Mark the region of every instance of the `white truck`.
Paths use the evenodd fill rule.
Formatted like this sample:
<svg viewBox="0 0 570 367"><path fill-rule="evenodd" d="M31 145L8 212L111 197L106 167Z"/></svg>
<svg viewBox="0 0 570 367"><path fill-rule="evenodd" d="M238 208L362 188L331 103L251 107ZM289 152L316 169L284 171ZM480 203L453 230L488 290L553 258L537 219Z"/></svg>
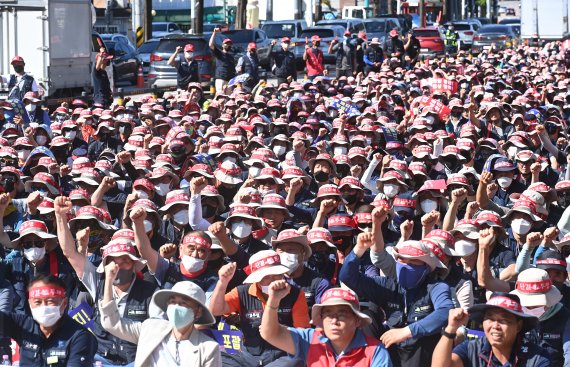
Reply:
<svg viewBox="0 0 570 367"><path fill-rule="evenodd" d="M524 40L536 39L545 40L559 40L565 37L569 34L569 24L568 20L569 14L569 0L521 0L521 38Z"/></svg>
<svg viewBox="0 0 570 367"><path fill-rule="evenodd" d="M44 96L52 98L80 96L83 91L90 91L92 87L91 72L95 54L98 50L98 36L92 33L92 10L91 0L0 0L0 75L8 75L14 72L10 63L13 56L18 55L24 59L26 72L33 76L42 90ZM3 84L1 90L3 96L7 95L7 85Z"/></svg>

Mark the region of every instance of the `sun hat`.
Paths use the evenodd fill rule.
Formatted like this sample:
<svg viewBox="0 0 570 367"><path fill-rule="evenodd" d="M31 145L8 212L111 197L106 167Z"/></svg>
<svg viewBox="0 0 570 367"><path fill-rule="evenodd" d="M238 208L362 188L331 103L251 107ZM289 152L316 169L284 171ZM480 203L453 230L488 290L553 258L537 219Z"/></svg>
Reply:
<svg viewBox="0 0 570 367"><path fill-rule="evenodd" d="M278 169L271 167L266 167L261 170L258 176L253 179L256 180L263 180L270 179L274 181L274 184L282 185L285 183L284 182L281 178L281 173Z"/></svg>
<svg viewBox="0 0 570 367"><path fill-rule="evenodd" d="M289 268L281 264L280 256L273 250L262 250L251 256L249 260L249 265L247 268L250 272L246 279L242 283L256 283L261 281L266 275L281 275L289 272Z"/></svg>
<svg viewBox="0 0 570 367"><path fill-rule="evenodd" d="M100 182L102 181L103 177L98 171L93 168L89 167L87 167L80 170L80 174L78 177L74 177L72 180L76 183L77 183L81 182L91 186L99 186Z"/></svg>
<svg viewBox="0 0 570 367"><path fill-rule="evenodd" d="M329 217L327 223L328 230L331 232L335 232L352 231L357 228L355 221L351 217L346 214L336 214Z"/></svg>
<svg viewBox="0 0 570 367"><path fill-rule="evenodd" d="M318 154L315 158L310 159L308 164L311 171L313 171L315 164L319 161L323 161L327 162L330 166L332 171L330 176L335 176L337 175L336 166L332 158L329 154L324 153L320 153L322 154Z"/></svg>
<svg viewBox="0 0 570 367"><path fill-rule="evenodd" d="M220 167L214 171L215 178L224 183L229 184L239 184L243 182L241 175L242 172L240 167L234 163L229 161L226 161L221 163Z"/></svg>
<svg viewBox="0 0 570 367"><path fill-rule="evenodd" d="M331 288L324 292L321 297L321 302L312 306L311 315L313 324L317 326L322 326L323 322L321 314L324 307L331 306L344 305L349 306L357 317L366 325L370 324L372 320L369 316L361 312L358 297L352 290L340 288Z"/></svg>
<svg viewBox="0 0 570 367"><path fill-rule="evenodd" d="M162 214L166 213L170 209L175 205L184 205L189 206L190 196L183 190L174 190L169 192L168 192L166 196L165 205L160 208L159 211Z"/></svg>
<svg viewBox="0 0 570 367"><path fill-rule="evenodd" d="M408 259L414 259L422 261L428 265L432 271L438 268L446 269L447 267L443 264L442 260L445 256L443 249L433 241L427 240L419 241L410 240L399 243L394 249L394 257L397 259L401 258Z"/></svg>
<svg viewBox="0 0 570 367"><path fill-rule="evenodd" d="M474 305L467 310L472 320L482 322L486 311L493 309L498 309L509 313L523 320L523 329L521 332L529 331L536 327L538 322L538 318L524 313L522 307L520 299L517 295L503 292L493 292L486 304L478 304Z"/></svg>
<svg viewBox="0 0 570 367"><path fill-rule="evenodd" d="M502 220L498 213L488 210L484 210L486 211L482 211L478 214L477 215L475 219L477 223L481 226L482 225L488 225L492 227L504 229L503 225Z"/></svg>
<svg viewBox="0 0 570 367"><path fill-rule="evenodd" d="M441 248L447 256L459 256L454 252L455 239L453 235L448 231L440 229L434 229L425 236L425 240L435 241Z"/></svg>
<svg viewBox="0 0 570 367"><path fill-rule="evenodd" d="M479 236L480 227L479 223L475 220L471 219L462 219L457 222L455 226L450 232L453 235L460 233L464 236L472 240L478 240Z"/></svg>
<svg viewBox="0 0 570 367"><path fill-rule="evenodd" d="M560 252L553 250L545 250L536 258L535 262L536 268L546 270L551 269L555 269L563 272L567 272L567 263L563 256Z"/></svg>
<svg viewBox="0 0 570 367"><path fill-rule="evenodd" d="M135 262L135 272L141 272L147 264L147 261L138 257L137 256L137 250L135 246L134 241L130 241L121 237L116 239L112 240L106 245L101 248L102 256L102 260L96 270L99 273L104 273L105 271L106 259L109 257L118 257L126 255Z"/></svg>
<svg viewBox="0 0 570 367"><path fill-rule="evenodd" d="M216 322L215 318L206 305L206 296L203 290L196 284L190 281L179 281L170 289L157 290L152 297L151 302L163 311L166 312L170 298L174 296L181 296L190 299L198 304L201 308L201 316L194 320L193 324L198 325L210 325Z"/></svg>
<svg viewBox="0 0 570 367"><path fill-rule="evenodd" d="M533 268L529 268L518 274L515 290L511 291L511 294L517 295L520 299L521 305L525 307L544 306L549 308L553 306L562 299L562 295L558 289L554 287L547 271L542 269Z"/></svg>
<svg viewBox="0 0 570 367"><path fill-rule="evenodd" d="M18 237L10 242L10 248L18 248L20 243L23 238L28 235L33 234L43 239L50 240L54 240L57 236L49 233L46 225L43 221L37 220L29 220L22 223L19 229L19 237Z"/></svg>
<svg viewBox="0 0 570 367"><path fill-rule="evenodd" d="M529 198L521 198L515 202L513 206L509 212L501 218L506 222L510 222L512 215L516 212L526 214L530 217L532 221L537 222L542 221L542 219L539 215L538 204L534 201ZM541 194L535 193L539 196Z"/></svg>
<svg viewBox="0 0 570 367"><path fill-rule="evenodd" d="M394 198L393 205L393 211L396 212L404 211L408 214L414 214L417 204L417 200L409 193L403 193L398 195Z"/></svg>
<svg viewBox="0 0 570 367"><path fill-rule="evenodd" d="M319 227L310 229L307 233L307 238L309 245L312 245L321 242L325 243L330 248L336 249L336 246L334 245L332 236L329 230L321 227Z"/></svg>
<svg viewBox="0 0 570 367"><path fill-rule="evenodd" d="M52 175L48 173L43 172L39 172L34 176L32 180L27 181L25 184L25 190L29 192L31 189L33 183L42 184L46 186L50 193L50 194L55 195L59 194L60 192L59 186Z"/></svg>
<svg viewBox="0 0 570 367"><path fill-rule="evenodd" d="M79 221L93 219L97 221L99 225L103 230L114 231L118 229L110 223L110 215L103 210L94 206L88 205L80 208L76 213L76 217L69 221L70 230L75 233L77 230L77 226Z"/></svg>
<svg viewBox="0 0 570 367"><path fill-rule="evenodd" d="M285 200L281 195L277 194L266 194L263 198L262 204L256 208L256 212L258 216L261 216L261 212L265 209L273 209L284 210L288 217L292 217L287 207Z"/></svg>
<svg viewBox="0 0 570 367"><path fill-rule="evenodd" d="M229 214L225 222L226 227L229 227L231 219L238 218L242 218L249 219L253 221L253 231L263 228L263 220L256 215L255 208L248 206L244 204L239 204L234 206L230 210Z"/></svg>
<svg viewBox="0 0 570 367"><path fill-rule="evenodd" d="M40 214L42 215L51 213L55 211L54 206L54 200L50 198L44 197L42 202L38 205L37 209Z"/></svg>
<svg viewBox="0 0 570 367"><path fill-rule="evenodd" d="M305 251L303 261L307 261L310 257L312 253L312 249L310 248L307 236L301 234L294 229L285 229L279 233L277 238L272 240L271 244L273 249L276 249L277 246L284 243L295 243L303 246Z"/></svg>

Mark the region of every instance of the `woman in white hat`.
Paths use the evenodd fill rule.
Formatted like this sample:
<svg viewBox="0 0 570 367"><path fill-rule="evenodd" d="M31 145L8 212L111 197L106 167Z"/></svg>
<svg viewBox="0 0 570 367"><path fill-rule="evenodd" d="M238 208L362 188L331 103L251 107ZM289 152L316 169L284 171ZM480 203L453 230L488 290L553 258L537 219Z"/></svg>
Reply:
<svg viewBox="0 0 570 367"><path fill-rule="evenodd" d="M226 294L226 290L235 273L236 263L231 263L223 266L219 272L219 280L213 292L209 307L210 311L216 316L227 315L234 313L240 314L240 330L244 333L243 343L240 354L235 355L223 354L223 365L234 367L251 367L263 365L275 360L288 359L285 353L263 340L259 332L263 311L268 307L267 299L269 284L277 280L284 280L284 275L288 273L290 269L282 264L278 253L272 250L265 250L255 253L249 260L249 274L243 283ZM291 292L277 303L280 322L290 327L309 327L309 312L304 293L298 287L292 287Z"/></svg>
<svg viewBox="0 0 570 367"><path fill-rule="evenodd" d="M195 325L210 325L215 323L215 319L206 306L206 298L204 292L195 284L189 281L178 282L171 290L160 290L154 293L151 302L166 313L168 320L149 318L142 322L130 320L121 316L113 295L113 284L120 267L112 260L105 267L105 286L103 300L98 305L101 315L103 328L117 337L137 345L136 355L134 363L134 367L174 366L221 367L221 359L218 343L198 330Z"/></svg>

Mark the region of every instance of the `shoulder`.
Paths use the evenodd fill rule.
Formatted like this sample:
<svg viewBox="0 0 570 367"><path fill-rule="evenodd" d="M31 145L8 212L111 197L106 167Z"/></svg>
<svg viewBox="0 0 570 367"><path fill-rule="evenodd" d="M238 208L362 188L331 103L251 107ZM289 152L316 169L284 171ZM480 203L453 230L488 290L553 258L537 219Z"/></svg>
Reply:
<svg viewBox="0 0 570 367"><path fill-rule="evenodd" d="M300 328L288 327L288 330L293 337L296 341L301 342L310 343L312 339L315 332L315 329L311 328Z"/></svg>

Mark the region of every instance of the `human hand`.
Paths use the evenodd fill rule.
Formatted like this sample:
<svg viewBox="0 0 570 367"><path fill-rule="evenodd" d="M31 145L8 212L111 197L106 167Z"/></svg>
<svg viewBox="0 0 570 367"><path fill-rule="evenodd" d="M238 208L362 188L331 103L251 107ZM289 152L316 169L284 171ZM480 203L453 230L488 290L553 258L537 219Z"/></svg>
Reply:
<svg viewBox="0 0 570 367"><path fill-rule="evenodd" d="M464 309L460 308L456 308L449 311L448 320L448 324L445 330L450 333L456 333L457 329L462 326L467 324L469 319L469 315Z"/></svg>
<svg viewBox="0 0 570 367"><path fill-rule="evenodd" d="M206 178L204 177L195 177L191 179L190 186L190 192L192 196L199 194L206 187L208 183Z"/></svg>
<svg viewBox="0 0 570 367"><path fill-rule="evenodd" d="M159 250L160 256L166 259L168 259L174 257L176 253L177 247L175 244L171 243L167 243L163 245L162 245Z"/></svg>
<svg viewBox="0 0 570 367"><path fill-rule="evenodd" d="M273 282L269 285L268 296L268 300L267 304L270 305L271 300L271 307L278 307L281 300L286 297L289 293L291 288L290 284L285 280L278 280Z"/></svg>
<svg viewBox="0 0 570 367"><path fill-rule="evenodd" d="M138 207L131 211L130 218L134 224L140 224L142 225L147 216L147 212L146 212L145 208L138 206L140 207Z"/></svg>
<svg viewBox="0 0 570 367"><path fill-rule="evenodd" d="M479 250L484 249L488 250L491 247L495 240L495 231L494 227L489 227L491 228L481 230L479 234L480 234L479 241Z"/></svg>
<svg viewBox="0 0 570 367"><path fill-rule="evenodd" d="M412 334L408 326L403 328L397 328L391 329L387 331L382 335L380 339L383 344L387 348L391 347L392 345L400 343L406 340L412 336Z"/></svg>
<svg viewBox="0 0 570 367"><path fill-rule="evenodd" d="M219 277L219 281L223 283L222 284L226 285L230 282L234 275L236 270L236 265L235 261L230 263L226 264L221 267L218 272Z"/></svg>
<svg viewBox="0 0 570 367"><path fill-rule="evenodd" d="M538 247L543 238L542 234L538 232L533 232L529 234L528 233L526 240L526 244L529 248L533 248Z"/></svg>
<svg viewBox="0 0 570 367"><path fill-rule="evenodd" d="M414 227L414 222L411 220L405 220L405 221L401 223L400 227L402 238L405 240L407 240L412 236Z"/></svg>
<svg viewBox="0 0 570 367"><path fill-rule="evenodd" d="M332 212L336 207L337 206L334 200L332 199L325 199L321 201L320 206L320 211L324 214L326 215Z"/></svg>

